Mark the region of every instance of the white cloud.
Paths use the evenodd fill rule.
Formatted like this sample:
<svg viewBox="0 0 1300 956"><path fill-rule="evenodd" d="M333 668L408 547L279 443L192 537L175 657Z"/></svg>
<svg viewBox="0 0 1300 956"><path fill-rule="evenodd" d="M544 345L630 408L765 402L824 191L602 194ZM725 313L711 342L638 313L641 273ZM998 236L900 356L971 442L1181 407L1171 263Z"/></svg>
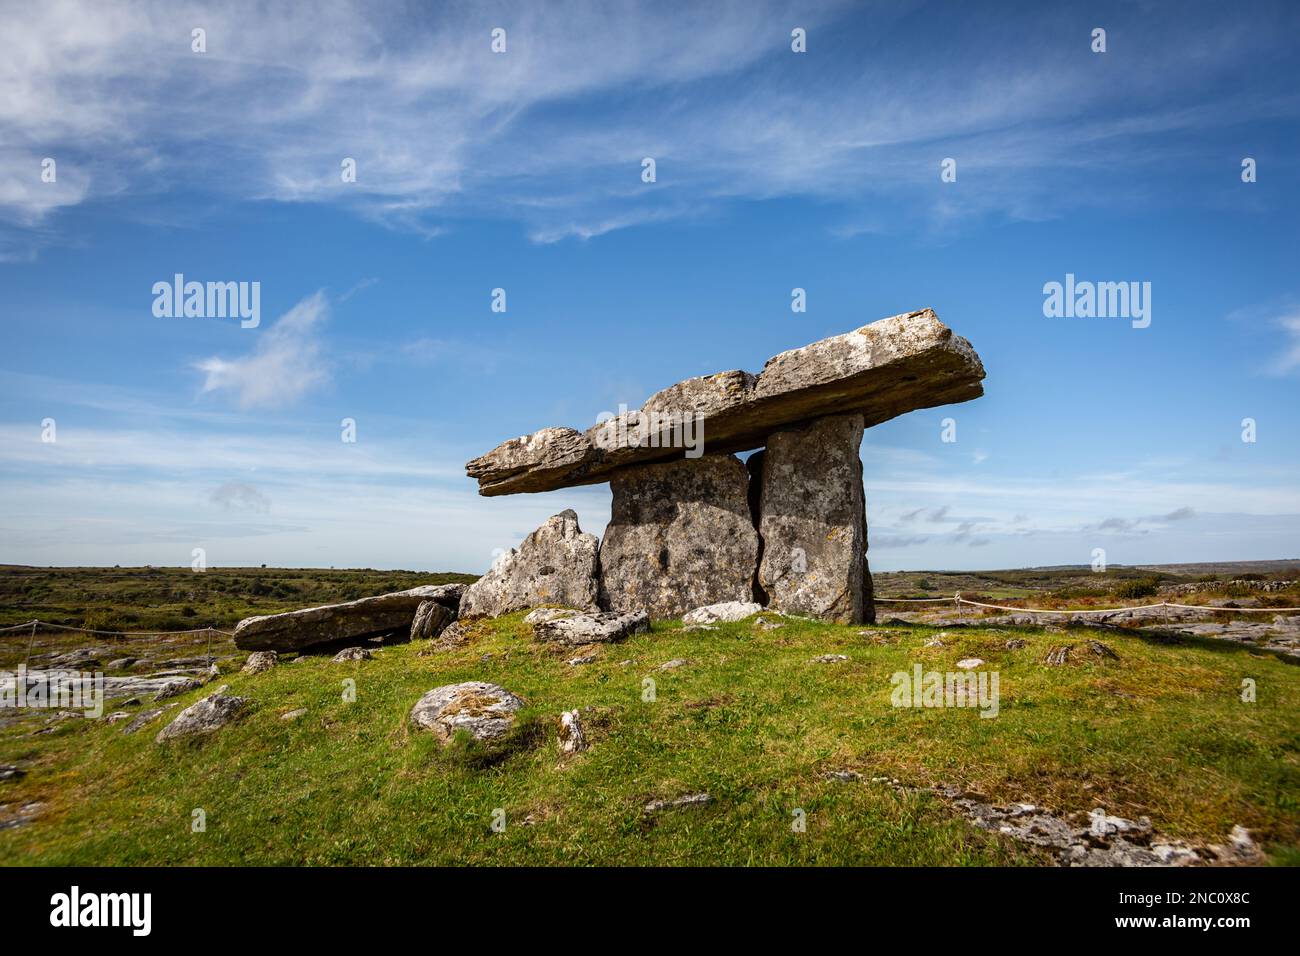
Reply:
<svg viewBox="0 0 1300 956"><path fill-rule="evenodd" d="M313 389L329 381L329 368L322 355L319 326L328 317L329 305L322 290L299 302L257 338L257 344L249 355L237 359L209 358L195 364L205 375L202 392L228 391L233 393L240 408L268 407L276 408L291 404Z"/></svg>
<svg viewBox="0 0 1300 956"><path fill-rule="evenodd" d="M593 237L627 226L702 213L729 199L802 195L844 203L848 233L865 221L900 224L877 200L883 193L908 199L907 223L940 230L959 218L989 214L1038 219L1109 191L1070 188L1071 175L1163 163L1181 144L1156 140L1259 116L1295 114L1295 98L1235 94L1234 69L1252 69L1287 32L1250 19L1206 25L1131 21L1128 35L1145 43L1142 57L1109 59L1108 79L1099 83L1092 59L1060 57L1063 25L1051 15L1028 16L1009 34L1004 22L953 9L964 39L917 56L906 41L912 4L739 2L676 6L561 2L523 6L447 5L418 11L348 0L302 6L237 2L219 6L155 1L126 5L79 2L43 3L7 19L0 43L0 142L14 144L0 161L18 171L0 192L0 218L27 229L63 206L111 194L186 188L255 199L340 204L388 224L436 236L456 217L486 215L518 220L538 243ZM33 155L59 157L61 192L37 188ZM937 191L937 157L958 157L961 180L979 187ZM789 23L808 28L812 52L797 58L789 49ZM492 54L487 31L499 21L508 28L508 52ZM988 46L1020 42L1015 59L987 60ZM840 29L866 48L856 57L830 42ZM190 30L199 23L207 30L208 53L190 52ZM655 156L660 182L640 183L640 161ZM356 159L357 182L341 182L340 162ZM1045 184L1026 171L1046 168L1054 172ZM1115 188L1137 190L1116 175Z"/></svg>

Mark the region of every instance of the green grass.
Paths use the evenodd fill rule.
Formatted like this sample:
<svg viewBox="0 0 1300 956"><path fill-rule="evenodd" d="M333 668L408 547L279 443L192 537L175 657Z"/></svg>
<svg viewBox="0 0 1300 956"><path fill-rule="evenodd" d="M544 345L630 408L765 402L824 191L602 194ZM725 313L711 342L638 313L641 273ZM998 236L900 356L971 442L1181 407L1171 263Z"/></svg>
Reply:
<svg viewBox="0 0 1300 956"><path fill-rule="evenodd" d="M746 622L686 634L673 622L657 622L653 632L601 650L598 662L572 669L558 650L531 642L519 614L476 625L470 644L433 653L426 642L388 647L360 664L286 663L263 675L222 678L254 703L246 717L203 742L160 747L152 739L169 714L132 737L103 721L67 720L54 733L31 737L32 718L0 731L0 762L26 766L26 777L0 784L0 803L43 802L36 822L0 832L0 859L11 864L794 864L1029 865L1050 862L1041 853L973 828L937 799L868 782L889 775L913 784L956 783L996 801L1027 800L1063 812L1098 807L1126 816L1149 815L1159 831L1190 840L1221 841L1234 823L1251 827L1276 863L1300 859L1300 668L1242 647L1209 641L1157 644L1127 635L1009 629L950 629L946 648L924 648L932 628L860 628L798 622L765 632ZM522 723L536 729L500 760L486 764L440 749L430 735L410 729L405 718L420 694L438 685L470 679L493 680L526 699ZM1000 672L1001 716L982 720L976 710L893 708L889 675L917 663L941 672L973 655ZM1080 642L1097 635L1120 654L1119 662L1080 657L1061 668L1041 664L1049 645ZM553 738L558 714L581 706L592 750L562 758ZM700 791L712 793L712 805L644 817L648 800ZM864 782L842 783L822 776L840 768L860 771ZM1258 703L1240 701L1242 677L1257 680ZM671 658L688 658L690 666L662 673L652 669ZM207 832L190 832L193 809L206 811ZM810 657L844 653L847 663L812 664ZM356 702L343 702L343 679L356 679ZM794 810L806 811L806 833L791 830ZM654 702L641 700L646 677L657 682ZM505 810L505 832L490 827L496 808ZM308 715L287 723L278 715L304 706ZM1024 649L1005 649L1011 635L1028 640ZM210 691L181 697L182 707Z"/></svg>

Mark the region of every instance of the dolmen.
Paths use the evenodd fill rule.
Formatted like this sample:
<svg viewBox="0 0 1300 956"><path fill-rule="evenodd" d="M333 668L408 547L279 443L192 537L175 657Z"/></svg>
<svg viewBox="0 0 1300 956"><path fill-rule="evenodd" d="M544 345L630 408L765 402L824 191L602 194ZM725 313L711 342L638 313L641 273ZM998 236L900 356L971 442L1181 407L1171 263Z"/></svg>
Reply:
<svg viewBox="0 0 1300 956"><path fill-rule="evenodd" d="M618 615L646 611L653 618L677 617L694 608L726 602L755 602L771 610L843 623L874 621L860 446L864 429L917 409L967 401L982 396L983 365L973 348L928 309L894 316L775 356L756 374L735 370L686 380L652 395L641 408L600 421L584 432L556 426L507 441L465 465L484 496L539 492L608 481L612 491L611 518L602 541L582 532L572 510L554 516L464 592L458 608L459 617L493 616L528 607L559 606ZM753 451L743 463L735 453Z"/></svg>

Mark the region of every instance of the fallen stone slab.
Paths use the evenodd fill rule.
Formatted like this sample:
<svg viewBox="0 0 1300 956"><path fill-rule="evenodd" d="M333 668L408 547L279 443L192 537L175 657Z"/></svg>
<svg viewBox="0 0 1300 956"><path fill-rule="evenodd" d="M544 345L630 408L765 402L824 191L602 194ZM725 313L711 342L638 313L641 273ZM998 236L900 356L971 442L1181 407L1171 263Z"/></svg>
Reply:
<svg viewBox="0 0 1300 956"><path fill-rule="evenodd" d="M730 601L752 602L753 579L758 560L759 536L752 522L748 500L748 475L744 464L733 455L712 455L696 460L687 459L642 467L620 473L612 480L611 518L600 546L600 605L607 610L625 612L644 607L654 618L675 618L694 608Z"/></svg>
<svg viewBox="0 0 1300 956"><path fill-rule="evenodd" d="M595 610L598 596L598 538L580 530L577 513L567 509L549 519L525 538L521 545L502 554L487 572L467 589L460 602L459 615L463 618L500 615L541 605L556 604Z"/></svg>
<svg viewBox="0 0 1300 956"><path fill-rule="evenodd" d="M612 612L599 612L539 621L533 627L533 635L536 640L574 646L580 646L588 644L617 642L633 634L649 631L649 616L643 609L623 614Z"/></svg>
<svg viewBox="0 0 1300 956"><path fill-rule="evenodd" d="M420 604L428 600L436 601L451 610L456 609L467 586L462 584L424 586L348 602L244 619L235 627L233 641L242 650L294 651L317 644L354 639L366 639L394 632L408 633Z"/></svg>
<svg viewBox="0 0 1300 956"><path fill-rule="evenodd" d="M449 744L460 730L468 733L473 739L483 742L492 742L506 736L514 725L516 713L524 706L524 701L499 685L480 681L471 681L435 688L421 697L410 713L410 722L420 728L431 731L442 744Z"/></svg>
<svg viewBox="0 0 1300 956"><path fill-rule="evenodd" d="M720 622L737 622L759 613L764 609L761 605L753 602L731 601L696 608L682 616L682 624L710 624Z"/></svg>
<svg viewBox="0 0 1300 956"><path fill-rule="evenodd" d="M540 491L607 481L619 468L680 458L692 448L685 438L693 433L710 455L762 447L771 431L831 414L861 413L866 428L913 410L975 399L982 394L983 365L968 341L952 333L929 309L884 318L858 329L773 356L757 375L737 370L685 380L651 396L642 406L581 432L568 428L549 428L511 440L465 465L469 476L478 480L480 493L487 496Z"/></svg>

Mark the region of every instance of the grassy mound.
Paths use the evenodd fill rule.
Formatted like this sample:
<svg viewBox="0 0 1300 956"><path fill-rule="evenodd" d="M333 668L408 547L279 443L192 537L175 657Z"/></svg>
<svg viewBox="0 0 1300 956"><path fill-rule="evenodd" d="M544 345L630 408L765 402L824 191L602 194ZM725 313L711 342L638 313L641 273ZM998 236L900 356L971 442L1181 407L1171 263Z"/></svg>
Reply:
<svg viewBox="0 0 1300 956"><path fill-rule="evenodd" d="M896 864L923 865L1042 864L1049 856L973 828L936 798L870 782L877 775L916 784L956 784L998 801L1024 800L1064 812L1101 806L1119 816L1149 815L1159 831L1189 840L1222 840L1234 823L1250 827L1275 862L1300 860L1300 668L1239 646L1205 640L1159 645L1132 635L964 627L944 632L943 646L927 646L933 627L846 627L794 620L770 631L747 621L686 634L676 622L657 622L652 633L599 649L595 663L566 665L573 653L533 643L519 614L475 625L470 643L445 651L422 642L379 649L371 661L335 665L326 657L286 663L257 676L231 674L221 680L253 703L244 718L204 741L158 747L152 738L179 707L128 737L121 723L31 715L0 729L0 764L18 764L27 775L0 783L0 805L41 804L32 822L0 831L0 859L11 864ZM466 680L497 682L528 702L508 749L487 759L470 747L443 748L405 719L415 700L434 686ZM913 669L947 671L972 656L1000 674L1000 715L983 720L976 709L908 709L891 706L891 673ZM559 713L580 707L592 749L562 757L554 736ZM1120 660L1076 652L1063 667L1043 664L1050 646L1104 639ZM647 801L708 792L711 803L646 815ZM1242 678L1256 681L1258 702L1241 701ZM861 780L843 783L827 773L858 770ZM197 809L204 810L206 829L192 832ZM663 672L657 666L678 657L689 663ZM844 654L848 661L813 663L826 654ZM345 680L355 681L355 701L345 701ZM183 708L210 688L178 698ZM280 715L305 708L306 714L288 722ZM807 830L791 826L801 809Z"/></svg>

